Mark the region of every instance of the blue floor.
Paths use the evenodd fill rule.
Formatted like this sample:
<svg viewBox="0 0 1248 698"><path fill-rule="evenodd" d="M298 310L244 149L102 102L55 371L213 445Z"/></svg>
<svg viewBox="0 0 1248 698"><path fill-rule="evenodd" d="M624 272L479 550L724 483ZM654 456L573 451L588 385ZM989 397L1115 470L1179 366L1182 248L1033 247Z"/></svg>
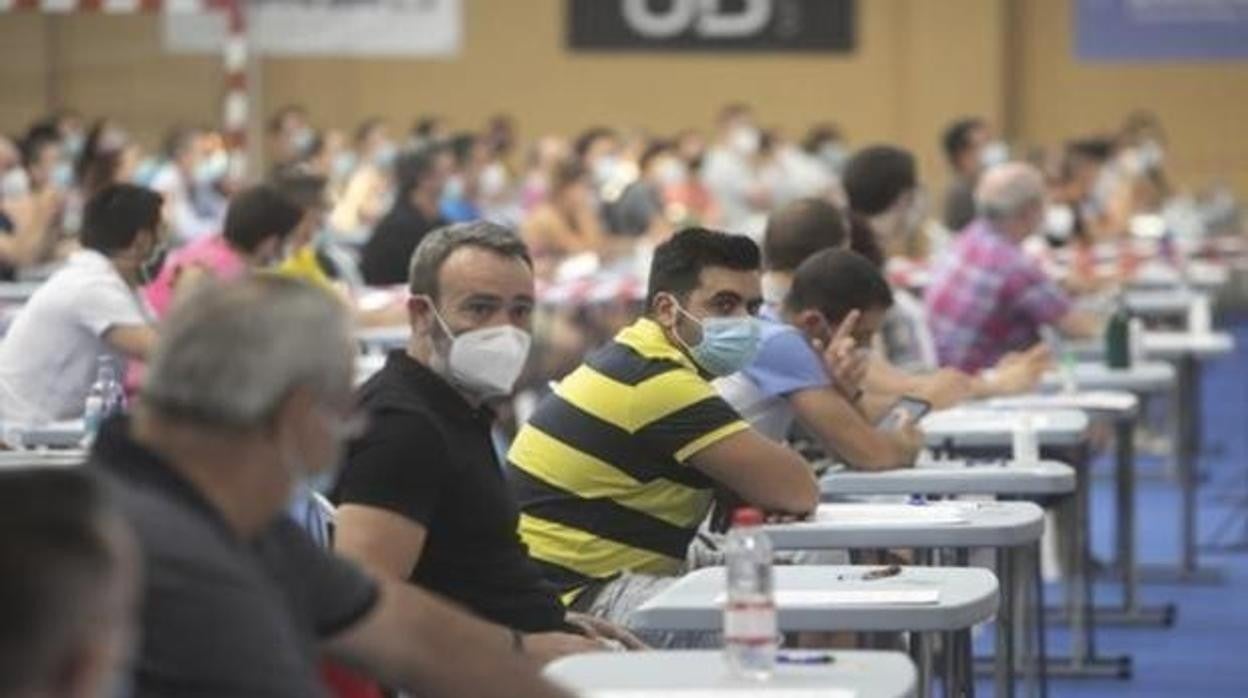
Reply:
<svg viewBox="0 0 1248 698"><path fill-rule="evenodd" d="M1226 582L1217 586L1145 584L1140 593L1145 604L1173 602L1178 606L1177 623L1171 628L1100 628L1096 636L1097 650L1104 655L1130 654L1134 660L1134 678L1127 680L1105 679L1055 679L1050 682L1051 697L1130 696L1134 698L1248 697L1248 553L1218 554L1201 552L1201 564L1223 571ZM1240 491L1248 498L1248 321L1240 321L1232 327L1239 348L1235 355L1206 365L1203 387L1205 453L1200 462L1208 477L1199 495L1199 539L1205 542L1233 510L1225 498ZM1137 504L1139 558L1145 562L1167 562L1178 559L1178 487L1163 476L1165 469L1162 459L1141 457ZM1108 461L1098 462L1092 497L1093 554L1103 559L1110 557L1113 528L1113 486ZM1097 603L1116 602L1119 589L1114 585L1097 585ZM1050 631L1050 651L1064 652L1069 635L1061 629ZM1239 517L1227 538L1238 538L1244 534L1243 517ZM986 680L977 683L978 696L992 696L992 687ZM981 637L976 650L989 653L989 637ZM1060 598L1060 587L1047 588L1049 602Z"/></svg>

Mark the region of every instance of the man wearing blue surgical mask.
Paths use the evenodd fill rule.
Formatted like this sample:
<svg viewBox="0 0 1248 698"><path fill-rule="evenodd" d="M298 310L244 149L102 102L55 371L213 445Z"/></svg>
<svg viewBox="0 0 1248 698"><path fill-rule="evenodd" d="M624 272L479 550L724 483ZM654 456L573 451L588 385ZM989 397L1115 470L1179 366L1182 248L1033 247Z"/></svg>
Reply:
<svg viewBox="0 0 1248 698"><path fill-rule="evenodd" d="M413 335L406 350L392 353L383 369L360 388L360 404L373 417L366 433L349 448L348 462L331 496L339 503L335 534L335 550L388 578L409 582L446 596L513 636L515 649L544 661L571 653L605 649L600 635L637 645L636 640L608 625L568 614L527 554L517 534L518 510L492 444L493 405L498 398L509 396L528 359L535 284L530 257L522 242L508 229L485 221L444 227L429 233L411 258L409 313Z"/></svg>
<svg viewBox="0 0 1248 698"><path fill-rule="evenodd" d="M521 502L520 533L535 561L572 609L625 624L631 611L683 572L690 542L711 508L713 490L720 487L769 512L801 516L814 510L819 492L810 466L796 453L754 431L715 391L709 380L734 373L749 363L758 348L759 330L755 316L762 302L759 249L749 238L690 227L657 247L651 265L645 315L587 358L584 364L563 379L519 432L508 455L512 484Z"/></svg>

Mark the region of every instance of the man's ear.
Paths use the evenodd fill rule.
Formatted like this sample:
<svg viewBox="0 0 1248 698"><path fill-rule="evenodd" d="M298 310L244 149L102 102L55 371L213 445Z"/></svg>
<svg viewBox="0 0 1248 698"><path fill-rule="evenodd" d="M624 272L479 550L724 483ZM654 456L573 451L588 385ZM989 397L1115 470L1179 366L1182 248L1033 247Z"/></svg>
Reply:
<svg viewBox="0 0 1248 698"><path fill-rule="evenodd" d="M666 293L655 295L651 305L651 314L655 321L665 328L671 329L675 327L679 319L678 305L674 297Z"/></svg>
<svg viewBox="0 0 1248 698"><path fill-rule="evenodd" d="M407 307L409 322L414 333L428 334L432 333L432 324L437 321L433 316L433 306L431 298L426 295L410 295L407 301Z"/></svg>
<svg viewBox="0 0 1248 698"><path fill-rule="evenodd" d="M807 338L812 339L827 340L829 333L828 323L820 311L811 308L799 312L796 317L797 325L806 336Z"/></svg>

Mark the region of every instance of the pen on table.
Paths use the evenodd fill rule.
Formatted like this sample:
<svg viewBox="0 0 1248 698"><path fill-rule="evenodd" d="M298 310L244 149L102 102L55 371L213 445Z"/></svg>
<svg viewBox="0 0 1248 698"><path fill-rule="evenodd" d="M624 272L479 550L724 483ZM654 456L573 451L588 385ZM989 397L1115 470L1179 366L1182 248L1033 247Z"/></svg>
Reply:
<svg viewBox="0 0 1248 698"><path fill-rule="evenodd" d="M824 665L833 663L835 660L835 656L828 652L819 652L817 653L781 653L777 655L777 661L782 664L801 665Z"/></svg>

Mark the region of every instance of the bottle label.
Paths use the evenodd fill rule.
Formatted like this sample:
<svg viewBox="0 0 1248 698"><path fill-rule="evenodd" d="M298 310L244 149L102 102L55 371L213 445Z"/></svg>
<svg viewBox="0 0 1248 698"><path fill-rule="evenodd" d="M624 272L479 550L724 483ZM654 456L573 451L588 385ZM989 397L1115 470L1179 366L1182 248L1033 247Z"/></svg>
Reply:
<svg viewBox="0 0 1248 698"><path fill-rule="evenodd" d="M739 600L729 601L725 607L723 631L725 642L730 643L752 645L764 645L777 642L778 629L774 602L768 598L758 600Z"/></svg>

